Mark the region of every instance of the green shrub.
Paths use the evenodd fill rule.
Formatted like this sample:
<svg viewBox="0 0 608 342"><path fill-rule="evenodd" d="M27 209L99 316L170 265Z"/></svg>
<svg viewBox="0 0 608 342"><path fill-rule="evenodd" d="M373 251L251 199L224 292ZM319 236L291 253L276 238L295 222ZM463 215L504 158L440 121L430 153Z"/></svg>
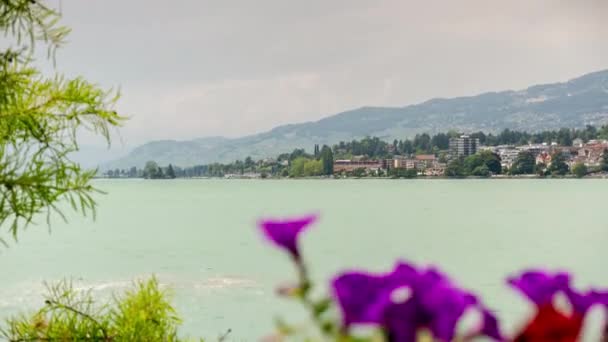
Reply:
<svg viewBox="0 0 608 342"><path fill-rule="evenodd" d="M572 172L576 177L581 178L582 178L587 175L588 171L588 169L586 165L582 163L576 163L572 168Z"/></svg>
<svg viewBox="0 0 608 342"><path fill-rule="evenodd" d="M73 341L77 340L100 341L178 341L177 332L181 320L170 302L170 295L161 289L156 278L145 281L140 281L134 284L134 288L104 303L95 303L90 291L76 291L69 282L62 282L54 286L49 286L44 307L33 314L16 317L8 320L5 327L0 331L0 335L10 341Z"/></svg>

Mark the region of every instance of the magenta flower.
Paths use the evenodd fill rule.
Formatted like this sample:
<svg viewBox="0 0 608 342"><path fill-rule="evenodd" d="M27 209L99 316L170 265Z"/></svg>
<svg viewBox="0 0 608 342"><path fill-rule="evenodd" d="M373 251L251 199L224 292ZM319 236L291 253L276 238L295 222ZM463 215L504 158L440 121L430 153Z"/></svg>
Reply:
<svg viewBox="0 0 608 342"><path fill-rule="evenodd" d="M510 285L519 291L538 307L547 304L551 304L555 295L560 292L562 292L569 288L570 279L570 275L566 273L558 273L554 275L542 271L532 270L523 273L517 277L512 277L507 280Z"/></svg>
<svg viewBox="0 0 608 342"><path fill-rule="evenodd" d="M595 297L595 302L604 306L607 308L608 308L608 290L604 290L606 291L593 291L594 299Z"/></svg>
<svg viewBox="0 0 608 342"><path fill-rule="evenodd" d="M347 327L353 324L372 324L382 326L387 332L390 342L404 342L415 341L419 329L426 328L430 330L435 338L442 341L452 341L456 326L466 309L476 307L482 312L483 323L478 332L497 340L501 339L496 318L486 309L479 304L475 296L454 286L445 276L433 268L418 270L411 265L399 262L391 273L380 275L357 272L344 273L333 280L334 295L339 303L343 316L343 324Z"/></svg>
<svg viewBox="0 0 608 342"><path fill-rule="evenodd" d="M597 292L589 291L585 293L581 293L570 286L571 277L568 273L560 272L553 274L538 270L530 270L523 273L517 277L508 278L508 283L519 291L538 307L546 305L553 305L553 300L556 294L561 293L567 297L571 305L574 312L581 314L585 314L589 309L593 305L600 302Z"/></svg>
<svg viewBox="0 0 608 342"><path fill-rule="evenodd" d="M585 315L593 305L602 303L601 299L597 295L594 291L588 291L584 293L581 293L569 287L564 291L567 297L572 306L573 311Z"/></svg>
<svg viewBox="0 0 608 342"><path fill-rule="evenodd" d="M578 341L582 329L585 316L591 306L601 301L597 292L591 291L581 294L570 286L570 275L566 273L551 274L543 271L533 270L524 272L518 277L510 278L508 282L536 305L537 312L521 332L520 331L514 341L542 341L549 340L569 342ZM572 308L572 313L558 311L553 302L554 296L560 292L568 298Z"/></svg>
<svg viewBox="0 0 608 342"><path fill-rule="evenodd" d="M403 263L398 263L395 268L391 273L377 275L365 272L347 272L335 278L332 283L334 294L340 305L343 316L343 323L346 327L352 324L382 324L384 319L384 313L386 305L390 304L390 297L392 292L398 288L411 287L417 276L417 270L410 265Z"/></svg>
<svg viewBox="0 0 608 342"><path fill-rule="evenodd" d="M608 290L599 290L597 291L593 291L593 295L595 299L595 303L599 304L603 306L606 312L607 315L608 313ZM604 325L604 327L602 337L602 341L608 341L608 320L605 320Z"/></svg>
<svg viewBox="0 0 608 342"><path fill-rule="evenodd" d="M261 220L258 224L268 239L278 246L287 250L295 260L300 260L300 253L298 247L298 235L318 219L318 215L309 215L301 218L282 220L275 220L269 219Z"/></svg>

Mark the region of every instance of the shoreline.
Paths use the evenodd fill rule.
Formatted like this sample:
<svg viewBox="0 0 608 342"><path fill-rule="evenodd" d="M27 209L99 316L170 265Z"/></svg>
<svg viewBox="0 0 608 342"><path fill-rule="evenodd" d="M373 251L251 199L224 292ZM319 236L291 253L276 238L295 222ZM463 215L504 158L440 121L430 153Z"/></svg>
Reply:
<svg viewBox="0 0 608 342"><path fill-rule="evenodd" d="M159 179L131 178L121 178L95 177L92 179L101 180L148 180L152 181L159 180L243 180L283 180L287 181L292 180L376 180L534 180L538 179L547 180L574 180L597 179L608 179L608 174L602 174L600 175L592 175L579 178L575 176L553 177L549 176L545 177L534 175L502 175L486 177L477 177L473 176L463 177L425 176L421 176L408 178L404 177L327 177L323 176L313 177L270 177L266 178L240 177L183 177L172 179L165 178Z"/></svg>

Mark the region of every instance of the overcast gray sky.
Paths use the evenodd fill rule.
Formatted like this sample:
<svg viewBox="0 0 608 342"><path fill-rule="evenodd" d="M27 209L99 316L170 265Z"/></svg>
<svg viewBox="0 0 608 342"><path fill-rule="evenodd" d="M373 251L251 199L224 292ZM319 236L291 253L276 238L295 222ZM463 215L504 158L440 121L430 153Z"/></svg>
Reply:
<svg viewBox="0 0 608 342"><path fill-rule="evenodd" d="M184 139L207 136L239 136L263 131L281 124L314 120L342 111L365 105L401 106L420 102L433 97L449 97L502 89L523 88L531 84L561 81L593 71L608 68L608 1L602 0L442 0L311 0L303 1L281 0L62 0L65 23L73 28L69 43L58 55L58 69L70 75L82 75L105 86L121 86L124 95L118 108L133 117L120 132L126 145L133 146L152 139Z"/></svg>

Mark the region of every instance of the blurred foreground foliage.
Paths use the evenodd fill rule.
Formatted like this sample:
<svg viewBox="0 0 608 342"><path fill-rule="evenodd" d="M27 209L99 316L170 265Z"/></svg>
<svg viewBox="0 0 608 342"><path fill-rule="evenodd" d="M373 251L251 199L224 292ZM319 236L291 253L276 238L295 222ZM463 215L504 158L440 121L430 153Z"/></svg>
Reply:
<svg viewBox="0 0 608 342"><path fill-rule="evenodd" d="M161 289L156 277L149 280L136 282L133 288L120 295L104 303L95 302L90 292L76 290L71 283L65 281L49 287L44 307L32 314L12 318L7 321L6 326L0 330L0 336L10 341L184 341L176 335L181 320L169 300L171 295Z"/></svg>
<svg viewBox="0 0 608 342"><path fill-rule="evenodd" d="M1 0L0 5L0 30L7 47L0 49L0 226L7 227L15 239L19 230L31 223L39 214L46 214L48 221L53 211L63 217L58 204L64 201L83 214L95 213L96 204L92 196L97 191L90 182L97 171L84 169L71 159L71 154L79 149L77 135L84 132L104 138L109 144L111 127L119 126L124 119L113 108L119 96L118 91L106 90L79 77L70 79L59 75L45 76L33 65L36 46L40 44L47 48L48 58L54 64L55 50L62 46L70 30L59 24L61 14L41 0ZM0 234L0 242L4 242Z"/></svg>
<svg viewBox="0 0 608 342"><path fill-rule="evenodd" d="M0 49L0 228L5 229L16 239L19 232L42 214L49 220L53 212L66 219L60 208L63 202L83 215L95 214L96 204L93 195L98 191L91 182L97 171L84 169L70 157L79 149L78 136L82 133L101 137L110 144L110 129L119 125L126 119L113 109L119 97L118 91L104 89L79 77L68 78L56 73L50 76L43 75L34 65L35 47L41 45L46 48L47 60L55 67L55 53L65 42L70 29L60 24L61 13L44 0L0 0L0 31L3 35L3 45ZM33 314L9 319L0 331L0 336L12 341L178 341L177 328L181 321L169 301L169 295L160 289L157 279L136 283L134 288L102 304L93 300L91 293L77 290L67 281L49 287L44 307ZM0 235L0 242L5 244L4 229Z"/></svg>

